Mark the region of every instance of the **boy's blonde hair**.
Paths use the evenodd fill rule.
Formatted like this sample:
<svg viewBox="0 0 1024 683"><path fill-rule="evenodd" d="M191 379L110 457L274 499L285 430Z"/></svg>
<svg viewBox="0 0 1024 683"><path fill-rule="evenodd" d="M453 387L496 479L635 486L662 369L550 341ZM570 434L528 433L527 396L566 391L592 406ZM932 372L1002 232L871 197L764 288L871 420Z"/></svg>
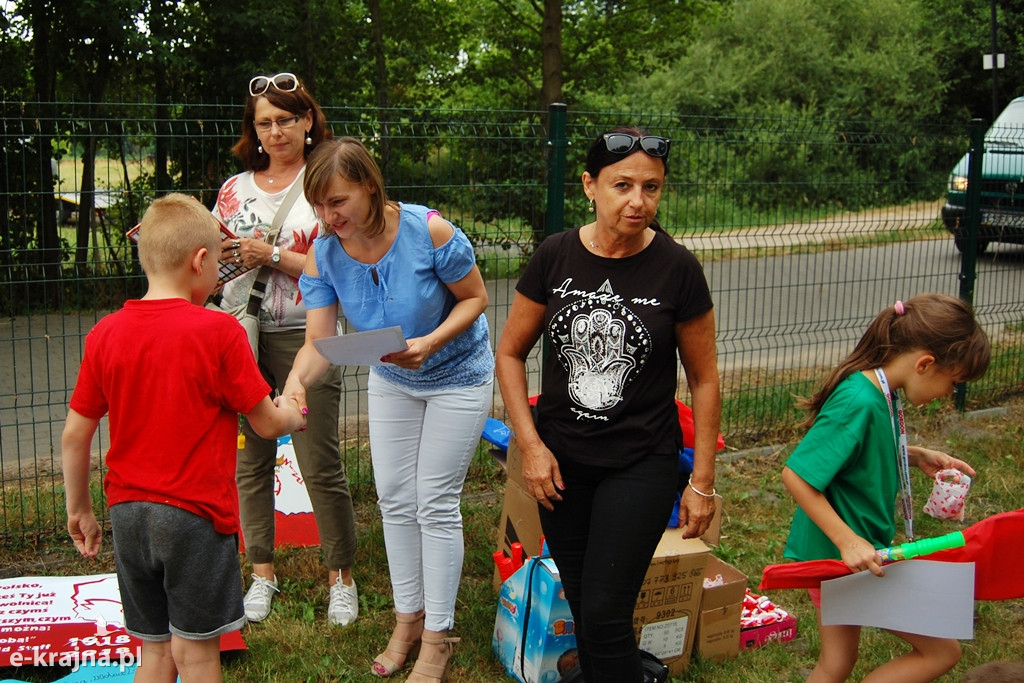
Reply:
<svg viewBox="0 0 1024 683"><path fill-rule="evenodd" d="M220 232L218 222L204 205L195 199L180 193L173 193L155 200L146 211L140 225L138 243L139 258L144 271L148 275L171 272L186 264L196 249L203 247L209 249L216 260L220 252Z"/></svg>

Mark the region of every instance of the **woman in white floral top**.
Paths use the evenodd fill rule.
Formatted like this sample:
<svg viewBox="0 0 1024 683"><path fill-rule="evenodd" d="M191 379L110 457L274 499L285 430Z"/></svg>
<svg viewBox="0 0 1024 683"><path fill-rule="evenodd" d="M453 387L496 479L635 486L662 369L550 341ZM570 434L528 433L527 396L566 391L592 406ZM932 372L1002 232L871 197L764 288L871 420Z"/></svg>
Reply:
<svg viewBox="0 0 1024 683"><path fill-rule="evenodd" d="M300 81L290 72L252 78L242 120L242 135L233 150L247 170L228 179L221 189L213 212L237 238L223 241L221 258L252 270L224 285L222 306L227 309L246 301L260 267L270 266L272 270L260 311L259 366L270 386L280 392L305 336L305 310L297 284L305 262L305 255L319 230L316 214L300 194L286 215L275 243L264 241L276 213L293 183L300 182L308 154L318 143L331 136L319 106ZM330 622L345 627L358 617L358 597L352 574L356 544L353 506L339 447L340 368L334 367L309 391L307 430L292 436L297 462L312 504L328 574L330 596L327 615ZM264 440L244 424L244 445L238 452L237 478L241 522L247 557L253 564L252 583L245 597L246 618L255 622L268 617L273 597L279 590L274 566L277 441Z"/></svg>

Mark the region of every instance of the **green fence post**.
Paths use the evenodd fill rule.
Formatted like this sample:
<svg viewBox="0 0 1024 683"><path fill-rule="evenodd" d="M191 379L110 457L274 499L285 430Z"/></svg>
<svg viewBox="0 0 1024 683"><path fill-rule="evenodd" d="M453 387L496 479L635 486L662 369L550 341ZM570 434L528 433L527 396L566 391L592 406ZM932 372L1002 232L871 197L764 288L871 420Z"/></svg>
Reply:
<svg viewBox="0 0 1024 683"><path fill-rule="evenodd" d="M548 174L547 207L544 233L545 237L563 230L564 216L565 181L566 159L569 142L567 138L567 104L555 102L549 105L548 126ZM546 336L542 336L542 367L546 367L550 354L550 345Z"/></svg>
<svg viewBox="0 0 1024 683"><path fill-rule="evenodd" d="M981 184L984 150L984 137L987 130L987 123L981 119L972 119L970 126L970 144L968 164L968 182L965 201L965 224L966 234L965 247L962 251L961 260L961 269L959 277L959 297L972 306L977 275L977 247L980 222L980 206ZM966 407L966 383L961 382L956 385L954 393L954 402L958 411L963 412Z"/></svg>
<svg viewBox="0 0 1024 683"><path fill-rule="evenodd" d="M566 133L567 125L567 105L563 103L553 103L549 106L548 173L547 208L545 226L545 236L553 234L563 229L566 161L568 142Z"/></svg>

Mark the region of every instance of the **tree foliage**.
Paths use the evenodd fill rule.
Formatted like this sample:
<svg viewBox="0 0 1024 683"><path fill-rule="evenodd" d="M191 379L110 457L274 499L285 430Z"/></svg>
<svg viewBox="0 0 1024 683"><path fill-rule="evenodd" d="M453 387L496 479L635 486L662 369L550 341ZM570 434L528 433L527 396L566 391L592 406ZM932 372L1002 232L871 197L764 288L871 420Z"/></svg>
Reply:
<svg viewBox="0 0 1024 683"><path fill-rule="evenodd" d="M659 102L684 114L751 114L785 103L795 113L834 119L880 120L932 120L941 111L943 83L935 63L940 43L917 0L737 0L728 16L706 27L682 56L651 79L660 93Z"/></svg>
<svg viewBox="0 0 1024 683"><path fill-rule="evenodd" d="M113 128L97 129L93 122L121 119L128 125L142 108L169 131L150 140L154 171L132 181L149 196L180 188L200 188L204 202L237 166L229 151L248 82L254 74L293 71L324 106L347 106L351 119L337 124L336 133L365 132L386 171L411 180L428 169L427 158L444 159L452 168L473 169L480 151L424 136L392 159L388 127L397 122L430 122L433 112L476 108L515 111L507 125L536 125L554 100L567 103L579 119L610 111L672 113L678 117L771 118L815 125L815 135L849 140L860 130L842 122L946 122L992 116L992 74L981 69L981 55L991 51L991 4L938 0L351 0L237 0L11 0L0 7L0 102L6 111L31 112L38 123L33 130L6 136L0 150L3 215L0 219L0 266L16 258L48 264L47 279L58 280L61 261L84 262L92 211L91 160L97 156L124 157L128 135ZM794 145L769 158L737 151L734 168L759 182L780 181L779 196L758 201L819 203L813 188L784 194L812 165L838 176L892 163L911 183L927 155L870 158L852 147L826 160L806 146ZM1007 68L1000 72L999 108L1024 90L1024 0L998 0L998 51L1006 53ZM62 244L55 220L53 159L72 152L84 164L76 253ZM525 164L509 149L503 177L475 178L480 207L501 212L500 187L536 179L539 164ZM512 212L537 228L537 199ZM183 122L218 127L221 136L198 135ZM142 207L117 207L130 222ZM857 204L882 200L864 196ZM772 136L770 126L756 135Z"/></svg>
<svg viewBox="0 0 1024 683"><path fill-rule="evenodd" d="M288 3L259 0L226 3L210 0L13 0L0 13L0 87L4 100L64 100L238 103L252 74L291 70L304 79L322 103L376 108L457 106L542 110L555 98L581 109L675 109L681 112L735 114L768 102L789 102L794 110L833 117L911 119L991 115L991 73L981 70L981 55L991 50L990 4L937 0L487 0L468 3L455 0L298 0ZM1024 58L1024 0L998 0L998 49L1007 54L1008 67L1000 72L1000 106L1024 89L1024 71L1016 67Z"/></svg>
<svg viewBox="0 0 1024 683"><path fill-rule="evenodd" d="M607 106L606 96L616 97L624 85L650 73L671 58L693 33L700 22L713 20L725 3L720 0L648 0L644 1L580 0L569 2L522 0L484 0L464 5L472 29L461 42L467 61L460 74L460 96L490 107L544 109L556 98L574 107L593 108ZM545 88L543 68L545 51L560 49L560 88ZM551 5L559 6L560 37L556 46L545 34L545 18L553 16Z"/></svg>
<svg viewBox="0 0 1024 683"><path fill-rule="evenodd" d="M928 6L933 28L943 48L936 56L938 71L947 87L942 108L945 119L966 122L972 118L980 118L991 122L996 114L1012 99L1024 94L1024 0L991 0L987 2L958 2L954 0L937 0ZM1006 67L996 74L997 81L995 111L993 111L993 71L983 69L983 55L992 53L992 5L996 7L996 46L998 51L1005 54Z"/></svg>

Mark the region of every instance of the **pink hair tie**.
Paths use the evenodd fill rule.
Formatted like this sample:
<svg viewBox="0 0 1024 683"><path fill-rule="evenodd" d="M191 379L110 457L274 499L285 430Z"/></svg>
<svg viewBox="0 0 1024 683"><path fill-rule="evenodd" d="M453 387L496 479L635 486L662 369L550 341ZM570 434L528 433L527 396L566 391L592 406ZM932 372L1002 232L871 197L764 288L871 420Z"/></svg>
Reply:
<svg viewBox="0 0 1024 683"><path fill-rule="evenodd" d="M906 310L903 301L897 300L894 305L894 307L896 314L901 316L905 314Z"/></svg>

